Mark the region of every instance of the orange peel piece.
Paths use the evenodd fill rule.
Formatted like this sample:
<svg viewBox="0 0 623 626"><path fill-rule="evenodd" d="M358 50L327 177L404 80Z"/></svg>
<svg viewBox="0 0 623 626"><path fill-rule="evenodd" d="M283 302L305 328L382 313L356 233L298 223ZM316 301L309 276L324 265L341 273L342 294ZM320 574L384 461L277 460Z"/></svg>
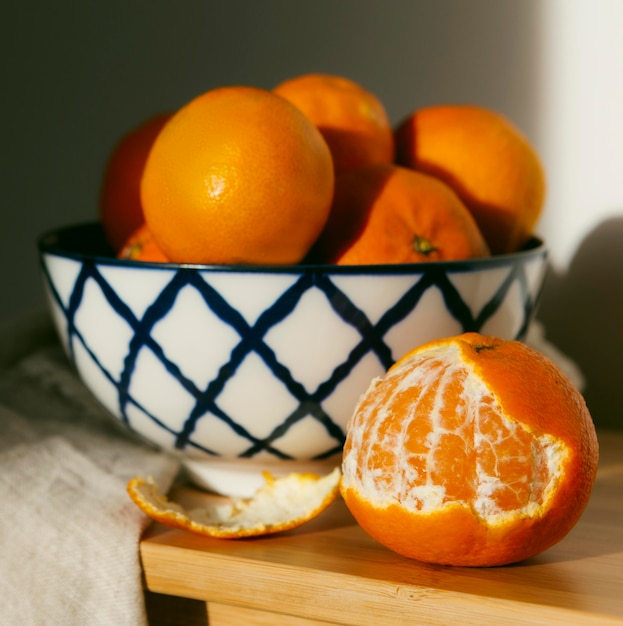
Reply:
<svg viewBox="0 0 623 626"><path fill-rule="evenodd" d="M219 499L199 507L188 510L178 503L171 501L161 493L157 484L152 478L135 477L128 482L127 491L133 502L152 519L170 527L184 529L200 535L228 539L258 536L272 534L295 528L316 517L327 508L338 497L341 469L337 467L325 477L310 473L292 473L276 479L269 472L264 472L265 484L250 498Z"/></svg>

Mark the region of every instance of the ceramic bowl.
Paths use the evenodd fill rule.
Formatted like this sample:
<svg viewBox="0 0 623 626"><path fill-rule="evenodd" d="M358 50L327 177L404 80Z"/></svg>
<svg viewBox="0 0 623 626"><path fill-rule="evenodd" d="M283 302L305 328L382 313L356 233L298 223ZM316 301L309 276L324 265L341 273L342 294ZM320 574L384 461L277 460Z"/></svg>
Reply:
<svg viewBox="0 0 623 626"><path fill-rule="evenodd" d="M38 245L45 289L55 326L65 350L81 379L103 406L130 429L161 449L180 456L194 481L202 487L228 495L250 495L261 483L264 469L278 476L291 471L325 471L339 463L346 425L358 398L374 377L380 375L406 351L427 340L471 330L515 340L524 337L538 304L546 267L546 248L536 239L524 252L468 261L356 267L322 266L259 267L158 264L116 259L107 247L99 224L91 223L63 228L39 237Z"/></svg>

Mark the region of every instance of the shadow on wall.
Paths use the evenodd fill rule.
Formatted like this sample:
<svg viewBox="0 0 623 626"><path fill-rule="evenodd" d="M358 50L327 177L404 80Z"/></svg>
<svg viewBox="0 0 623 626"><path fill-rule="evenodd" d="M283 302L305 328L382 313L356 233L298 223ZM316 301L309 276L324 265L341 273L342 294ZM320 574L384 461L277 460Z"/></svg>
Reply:
<svg viewBox="0 0 623 626"><path fill-rule="evenodd" d="M597 427L623 429L623 279L623 216L604 221L585 238L565 274L559 274L550 269L538 316L545 326L548 339L578 364L586 380L584 395Z"/></svg>

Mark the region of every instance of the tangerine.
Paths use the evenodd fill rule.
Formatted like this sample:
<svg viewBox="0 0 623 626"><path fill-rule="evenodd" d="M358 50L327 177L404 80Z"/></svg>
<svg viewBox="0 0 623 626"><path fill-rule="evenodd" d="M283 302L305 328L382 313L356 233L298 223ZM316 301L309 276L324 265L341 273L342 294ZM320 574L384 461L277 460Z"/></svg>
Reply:
<svg viewBox="0 0 623 626"><path fill-rule="evenodd" d="M108 159L101 185L99 203L99 216L108 242L117 253L128 238L144 221L143 211L140 196L140 183L147 157L157 135L171 115L170 113L162 113L145 121L122 137L117 143Z"/></svg>
<svg viewBox="0 0 623 626"><path fill-rule="evenodd" d="M404 556L431 563L462 566L495 566L523 560L542 552L562 539L578 521L589 499L598 465L598 443L591 416L579 391L553 361L520 342L468 333L460 336L438 339L410 351L367 389L349 423L343 458L341 492L347 505L362 528L387 547Z"/></svg>
<svg viewBox="0 0 623 626"><path fill-rule="evenodd" d="M147 225L143 222L130 236L126 241L117 255L118 258L148 262L169 262L169 260L159 247L155 241L152 234Z"/></svg>
<svg viewBox="0 0 623 626"><path fill-rule="evenodd" d="M545 195L545 176L542 164L533 147L519 130L503 115L483 107L466 105L442 105L421 108L408 115L395 131L396 162L437 177L453 188L474 216L493 254L514 252L521 248L529 239L542 212Z"/></svg>
<svg viewBox="0 0 623 626"><path fill-rule="evenodd" d="M295 106L269 90L245 86L232 86L213 89L194 98L171 117L155 141L146 164L141 187L141 195L146 221L158 245L172 261L185 263L294 264L303 258L322 229L327 219L333 194L334 176L330 151L320 132Z"/></svg>
<svg viewBox="0 0 623 626"><path fill-rule="evenodd" d="M328 221L310 255L311 261L347 265L400 263L463 259L488 256L488 248L471 214L452 190L438 179L392 164L379 164L363 168L341 172L336 175L334 200Z"/></svg>
<svg viewBox="0 0 623 626"><path fill-rule="evenodd" d="M354 81L340 76L320 73L310 73L291 78L277 85L273 91L290 101L306 115L318 128L324 137L331 151L336 172L378 163L389 163L393 161L394 153L393 130L384 106L377 96Z"/></svg>

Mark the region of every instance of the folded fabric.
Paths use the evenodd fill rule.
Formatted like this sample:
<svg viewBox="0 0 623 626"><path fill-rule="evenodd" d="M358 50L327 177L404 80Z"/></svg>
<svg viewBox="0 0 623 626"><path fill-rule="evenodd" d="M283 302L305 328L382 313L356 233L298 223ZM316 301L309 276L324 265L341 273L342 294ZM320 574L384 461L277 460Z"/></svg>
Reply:
<svg viewBox="0 0 623 626"><path fill-rule="evenodd" d="M99 405L78 379L51 333L46 331L46 320L31 317L19 327L0 328L0 444L0 623L4 625L57 624L82 626L94 624L139 626L146 623L138 542L149 520L130 500L125 490L128 480L135 475L151 475L166 489L173 482L179 467L178 461L152 448L123 430Z"/></svg>

